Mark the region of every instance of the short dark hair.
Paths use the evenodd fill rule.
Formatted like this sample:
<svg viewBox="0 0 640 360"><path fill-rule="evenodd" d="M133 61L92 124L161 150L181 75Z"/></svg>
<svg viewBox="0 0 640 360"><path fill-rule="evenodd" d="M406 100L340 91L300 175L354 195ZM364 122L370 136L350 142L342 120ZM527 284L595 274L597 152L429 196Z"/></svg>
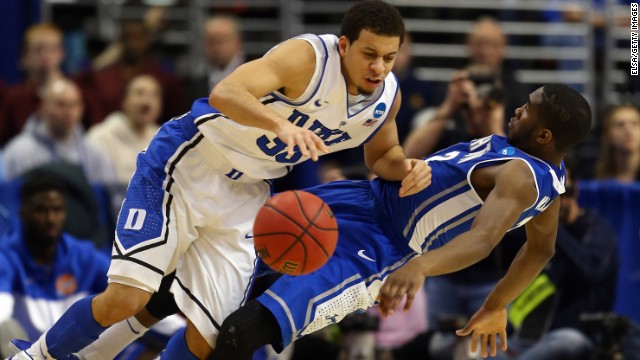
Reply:
<svg viewBox="0 0 640 360"><path fill-rule="evenodd" d="M341 25L341 36L345 36L351 43L357 40L361 31L365 29L377 35L394 37L396 36L400 38L400 44L404 42L405 26L401 14L395 7L381 0L362 0L351 7L343 17Z"/></svg>
<svg viewBox="0 0 640 360"><path fill-rule="evenodd" d="M556 149L560 152L565 153L571 148L582 141L586 136L591 128L592 115L590 105L581 94L567 86L558 84L544 85L542 91L543 100L540 107L543 122L551 131L555 140Z"/></svg>
<svg viewBox="0 0 640 360"><path fill-rule="evenodd" d="M43 171L36 171L30 173L24 177L20 190L21 199L22 203L32 196L43 192L56 191L62 194L63 196L66 195L66 187L64 182L60 178L49 172Z"/></svg>

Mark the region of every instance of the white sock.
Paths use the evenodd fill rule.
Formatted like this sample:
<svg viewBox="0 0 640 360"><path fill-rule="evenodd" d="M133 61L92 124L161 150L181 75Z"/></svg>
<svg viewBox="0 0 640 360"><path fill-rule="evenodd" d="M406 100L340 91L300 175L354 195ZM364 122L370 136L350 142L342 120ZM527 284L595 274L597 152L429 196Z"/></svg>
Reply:
<svg viewBox="0 0 640 360"><path fill-rule="evenodd" d="M83 359L109 360L113 359L125 348L146 333L149 330L141 324L134 316L113 325L108 329L102 333L98 339L80 351L78 355Z"/></svg>
<svg viewBox="0 0 640 360"><path fill-rule="evenodd" d="M30 348L25 351L32 359L40 360L38 359L54 359L48 352L45 339L47 332L44 332L37 341L33 342ZM21 357L16 357L19 359Z"/></svg>

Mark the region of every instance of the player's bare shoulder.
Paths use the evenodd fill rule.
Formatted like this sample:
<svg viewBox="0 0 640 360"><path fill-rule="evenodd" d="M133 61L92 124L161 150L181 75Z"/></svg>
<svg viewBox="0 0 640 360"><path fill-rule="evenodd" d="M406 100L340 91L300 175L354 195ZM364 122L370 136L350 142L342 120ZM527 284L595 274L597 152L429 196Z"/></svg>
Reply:
<svg viewBox="0 0 640 360"><path fill-rule="evenodd" d="M316 53L312 45L306 40L294 38L283 42L274 48L264 56L261 60L268 63L270 68L277 72L282 79L285 85L280 91L289 98L296 98L301 95L305 91L313 76L316 68Z"/></svg>

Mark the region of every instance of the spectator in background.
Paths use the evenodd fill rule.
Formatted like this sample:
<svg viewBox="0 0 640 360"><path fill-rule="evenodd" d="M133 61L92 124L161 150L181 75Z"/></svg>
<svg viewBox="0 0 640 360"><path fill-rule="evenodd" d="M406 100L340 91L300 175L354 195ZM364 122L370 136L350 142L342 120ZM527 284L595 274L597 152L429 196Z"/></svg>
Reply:
<svg viewBox="0 0 640 360"><path fill-rule="evenodd" d="M113 172L110 164L104 154L92 145L86 143L83 131L80 123L83 111L82 99L78 88L72 81L63 78L50 82L43 90L43 100L41 112L33 115L20 134L8 143L5 149L5 167L7 179L12 179L39 165L62 161L80 165L84 170L85 174L90 181L106 184L113 182Z"/></svg>
<svg viewBox="0 0 640 360"><path fill-rule="evenodd" d="M129 83L126 88L121 110L110 114L103 122L92 127L87 134L87 142L98 148L106 155L113 167L115 175L115 182L126 186L135 170L137 154L147 147L158 128L157 124L162 105L162 89L156 79L148 75L141 75L133 78Z"/></svg>
<svg viewBox="0 0 640 360"><path fill-rule="evenodd" d="M102 68L80 75L78 81L81 87L91 92L94 101L101 105L102 120L107 115L120 110L126 86L136 75L150 75L157 79L163 90L163 100L162 119L168 119L184 112L185 102L183 85L180 79L168 71L152 53L152 35L150 29L141 21L126 21L121 25L120 36L121 49L115 61Z"/></svg>
<svg viewBox="0 0 640 360"><path fill-rule="evenodd" d="M147 147L158 129L157 124L162 105L162 91L158 82L152 77L148 75L141 75L133 78L127 86L124 99L122 103L122 111L118 111L111 114L102 123L94 125L87 134L87 142L93 145L104 153L113 167L115 176L114 182L109 184L112 212L116 218L125 195L127 186L136 168L136 162L138 153Z"/></svg>
<svg viewBox="0 0 640 360"><path fill-rule="evenodd" d="M402 92L402 99L400 109L396 118L398 129L398 135L400 143L403 143L411 129L413 119L417 112L428 106L434 106L434 84L420 79L417 74L412 62L413 57L412 52L412 39L410 33L405 33L405 40L399 50L394 64L393 71L397 78Z"/></svg>
<svg viewBox="0 0 640 360"><path fill-rule="evenodd" d="M613 107L607 114L604 121L602 135L600 156L597 162L597 179L603 179L616 180L624 183L628 183L640 180L640 109L632 105L623 105Z"/></svg>
<svg viewBox="0 0 640 360"><path fill-rule="evenodd" d="M228 75L236 68L245 62L245 57L240 29L240 25L235 17L228 15L218 15L208 19L203 26L202 35L202 41L205 63L203 68L193 74L188 90L190 100L196 100L197 98L206 97L220 80Z"/></svg>
<svg viewBox="0 0 640 360"><path fill-rule="evenodd" d="M61 69L61 65L64 58L63 39L61 30L55 26L47 23L41 23L32 26L27 30L24 36L21 64L26 76L25 81L8 89L5 95L0 100L0 145L4 145L12 138L20 132L29 117L40 109L44 89L48 83L64 77ZM87 96L83 96L86 112L83 121L88 124L99 114L94 103Z"/></svg>
<svg viewBox="0 0 640 360"><path fill-rule="evenodd" d="M107 282L106 274L109 266L109 258L95 248L91 242L78 240L62 230L66 215L65 185L62 181L50 174L44 176L40 173L27 177L21 187L21 199L20 213L21 227L0 239L0 328L8 330L10 319L15 320L31 340L36 339L60 317L69 306L82 297L102 291L106 288ZM1 354L5 359L10 354Z"/></svg>
<svg viewBox="0 0 640 360"><path fill-rule="evenodd" d="M416 148L421 156L425 156L459 142L469 141L474 138L495 134L504 134L504 118L510 118L522 100L528 98L529 88L517 82L512 71L505 66L507 38L498 22L492 18L484 17L477 21L468 35L467 46L470 63L466 69L455 73L445 89L438 90L435 96L444 99L436 109L425 110L416 116L414 128L424 128L419 131L420 136L413 134L405 140L405 148ZM502 116L492 110L499 106L502 110ZM497 114L493 117L488 117L486 113Z"/></svg>

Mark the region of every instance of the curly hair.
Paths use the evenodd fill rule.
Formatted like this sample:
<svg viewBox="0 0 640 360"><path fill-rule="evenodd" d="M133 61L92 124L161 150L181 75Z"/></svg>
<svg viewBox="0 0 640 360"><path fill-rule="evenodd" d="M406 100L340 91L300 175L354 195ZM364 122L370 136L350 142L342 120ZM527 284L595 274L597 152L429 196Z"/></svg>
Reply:
<svg viewBox="0 0 640 360"><path fill-rule="evenodd" d="M592 118L590 105L582 95L569 87L564 85L556 84L545 85L542 90L543 101L540 107L545 124L551 131L554 137L556 150L565 154L571 148L582 141L591 129Z"/></svg>
<svg viewBox="0 0 640 360"><path fill-rule="evenodd" d="M357 40L362 30L366 29L377 35L381 35L393 37L396 36L400 38L400 44L402 44L404 39L405 29L404 23L400 12L393 6L381 0L361 0L349 9L342 19L341 28L341 36L345 36L352 43Z"/></svg>

